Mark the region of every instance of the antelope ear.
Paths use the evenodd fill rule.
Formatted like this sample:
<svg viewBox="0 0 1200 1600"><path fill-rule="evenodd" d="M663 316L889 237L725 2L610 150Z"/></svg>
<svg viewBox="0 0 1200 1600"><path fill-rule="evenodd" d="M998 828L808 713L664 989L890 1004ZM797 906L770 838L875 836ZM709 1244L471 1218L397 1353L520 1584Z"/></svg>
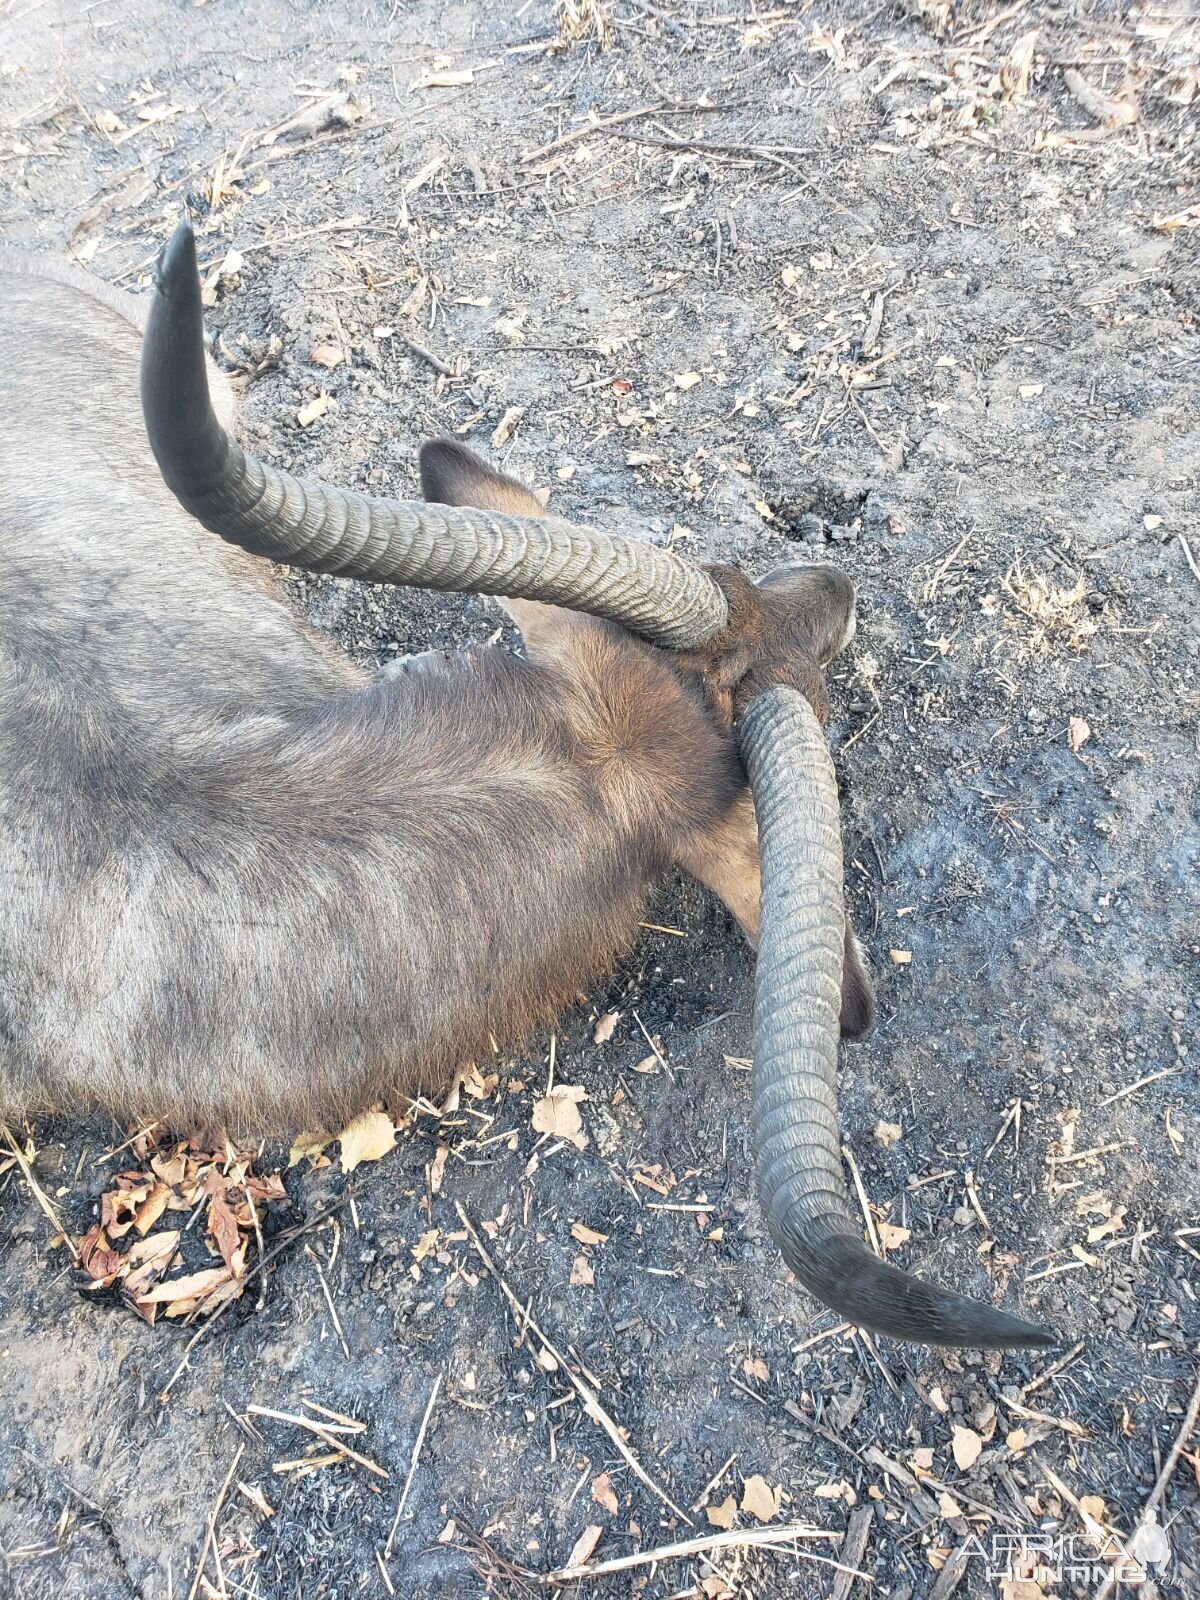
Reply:
<svg viewBox="0 0 1200 1600"><path fill-rule="evenodd" d="M422 495L426 501L451 506L468 506L511 515L542 518L545 514L544 508L532 493L518 482L496 471L464 445L454 440L439 438L422 444L419 454L419 466Z"/></svg>
<svg viewBox="0 0 1200 1600"><path fill-rule="evenodd" d="M467 506L525 517L545 517L544 507L526 487L493 469L472 451L455 440L441 438L423 443L418 455L423 499L450 506ZM508 612L521 632L527 657L547 663L577 657L584 641L603 629L604 624L586 615L539 602L512 597L497 597L498 603Z"/></svg>
<svg viewBox="0 0 1200 1600"><path fill-rule="evenodd" d="M840 1022L842 1038L854 1040L864 1038L871 1032L875 1024L876 1006L873 987L867 971L859 941L847 922L845 931Z"/></svg>

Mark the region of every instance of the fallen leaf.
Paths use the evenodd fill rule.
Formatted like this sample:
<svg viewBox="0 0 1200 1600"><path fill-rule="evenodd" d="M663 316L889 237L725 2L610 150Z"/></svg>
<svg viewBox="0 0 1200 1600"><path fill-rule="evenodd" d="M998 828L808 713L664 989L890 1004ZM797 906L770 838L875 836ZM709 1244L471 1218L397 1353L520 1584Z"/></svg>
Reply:
<svg viewBox="0 0 1200 1600"><path fill-rule="evenodd" d="M1149 531L1154 531L1163 525L1164 519L1161 515L1155 514L1147 514L1143 516L1143 526Z"/></svg>
<svg viewBox="0 0 1200 1600"><path fill-rule="evenodd" d="M708 1504L705 1509L707 1519L710 1524L719 1528L727 1530L732 1528L736 1520L737 1508L733 1495L728 1495L722 1503L716 1505Z"/></svg>
<svg viewBox="0 0 1200 1600"><path fill-rule="evenodd" d="M568 1558L566 1565L568 1570L584 1565L588 1560L597 1546L603 1530L601 1525L589 1524L578 1538Z"/></svg>
<svg viewBox="0 0 1200 1600"><path fill-rule="evenodd" d="M593 1501L614 1516L618 1510L618 1500L615 1492L612 1487L609 1473L601 1473L593 1482L591 1488L591 1497Z"/></svg>
<svg viewBox="0 0 1200 1600"><path fill-rule="evenodd" d="M211 1194L209 1209L208 1232L213 1239L226 1267L233 1276L239 1276L244 1264L244 1250L238 1225L232 1209L222 1192L216 1191Z"/></svg>
<svg viewBox="0 0 1200 1600"><path fill-rule="evenodd" d="M1095 1495L1082 1495L1079 1499L1079 1508L1083 1514L1102 1526L1107 1524L1108 1516L1106 1504L1102 1497Z"/></svg>
<svg viewBox="0 0 1200 1600"><path fill-rule="evenodd" d="M742 1364L742 1370L748 1376L756 1378L760 1381L765 1382L769 1381L770 1373L766 1362L760 1358L747 1357Z"/></svg>
<svg viewBox="0 0 1200 1600"><path fill-rule="evenodd" d="M776 1488L772 1489L761 1475L754 1475L744 1481L741 1508L763 1523L771 1522L778 1514L780 1507L780 1490Z"/></svg>
<svg viewBox="0 0 1200 1600"><path fill-rule="evenodd" d="M440 1229L434 1228L423 1232L420 1236L416 1245L412 1247L411 1252L415 1260L419 1262L437 1251L440 1234Z"/></svg>
<svg viewBox="0 0 1200 1600"><path fill-rule="evenodd" d="M904 1227L880 1221L876 1226L881 1246L884 1253L900 1248L911 1239L911 1231Z"/></svg>
<svg viewBox="0 0 1200 1600"><path fill-rule="evenodd" d="M607 1242L609 1235L598 1232L581 1223L577 1222L571 1225L570 1232L572 1237L582 1244L594 1246Z"/></svg>
<svg viewBox="0 0 1200 1600"><path fill-rule="evenodd" d="M849 1483L844 1479L820 1485L813 1490L814 1496L818 1498L832 1500L844 1499L848 1505L852 1506L857 1503L857 1494Z"/></svg>
<svg viewBox="0 0 1200 1600"><path fill-rule="evenodd" d="M336 401L329 395L323 391L297 411L296 418L300 428L306 428L310 426L331 408L336 408Z"/></svg>
<svg viewBox="0 0 1200 1600"><path fill-rule="evenodd" d="M1091 737L1091 728L1087 721L1081 717L1071 716L1069 720L1069 742L1072 752L1077 754L1084 744Z"/></svg>
<svg viewBox="0 0 1200 1600"><path fill-rule="evenodd" d="M998 78L1003 98L1008 100L1025 95L1029 90L1032 74L1035 48L1039 32L1035 28L1022 35L1000 64Z"/></svg>
<svg viewBox="0 0 1200 1600"><path fill-rule="evenodd" d="M448 1544L455 1538L457 1531L457 1525L455 1519L450 1518L436 1538L436 1542L443 1545Z"/></svg>
<svg viewBox="0 0 1200 1600"><path fill-rule="evenodd" d="M685 392L699 384L702 380L701 374L693 370L675 375L674 382L677 388Z"/></svg>
<svg viewBox="0 0 1200 1600"><path fill-rule="evenodd" d="M396 1146L395 1129L390 1117L379 1111L367 1111L354 1119L337 1135L341 1145L341 1169L345 1174L355 1170L361 1162L378 1160Z"/></svg>
<svg viewBox="0 0 1200 1600"><path fill-rule="evenodd" d="M171 1197L171 1187L167 1184L159 1180L154 1185L150 1193L138 1207L133 1219L133 1227L140 1235L145 1236L162 1215L166 1208Z"/></svg>
<svg viewBox="0 0 1200 1600"><path fill-rule="evenodd" d="M493 448L501 448L512 436L526 409L522 406L514 406L508 408L504 413L491 438Z"/></svg>
<svg viewBox="0 0 1200 1600"><path fill-rule="evenodd" d="M166 1304L170 1307L183 1300L194 1302L206 1296L216 1289L230 1282L232 1275L225 1267L200 1270L157 1285L138 1296L138 1304ZM168 1308L168 1315L181 1314Z"/></svg>
<svg viewBox="0 0 1200 1600"><path fill-rule="evenodd" d="M1112 1214L1105 1222L1089 1227L1087 1234L1087 1243L1092 1244L1111 1235L1120 1232L1123 1226L1127 1209L1124 1205L1114 1207Z"/></svg>
<svg viewBox="0 0 1200 1600"><path fill-rule="evenodd" d="M430 1193L436 1195L441 1191L445 1168L450 1148L444 1144L439 1144L434 1158L430 1165L429 1173L430 1177Z"/></svg>
<svg viewBox="0 0 1200 1600"><path fill-rule="evenodd" d="M481 1074L477 1066L473 1062L462 1074L462 1086L471 1098L485 1100L491 1097L498 1087L499 1081L498 1073Z"/></svg>
<svg viewBox="0 0 1200 1600"><path fill-rule="evenodd" d="M94 1281L93 1287L100 1288L110 1286L124 1266L124 1257L113 1248L101 1224L97 1223L79 1240L79 1250L82 1267Z"/></svg>
<svg viewBox="0 0 1200 1600"><path fill-rule="evenodd" d="M1025 1429L1019 1427L1013 1429L1007 1433L1005 1440L1006 1446L1016 1454L1024 1449L1029 1441L1027 1433Z"/></svg>
<svg viewBox="0 0 1200 1600"><path fill-rule="evenodd" d="M1073 68L1064 70L1063 80L1070 93L1097 123L1112 130L1136 123L1139 115L1138 106L1129 87L1125 88L1119 97L1098 89Z"/></svg>
<svg viewBox="0 0 1200 1600"><path fill-rule="evenodd" d="M586 1092L581 1086L555 1085L549 1094L536 1101L532 1110L532 1126L535 1131L565 1139L583 1149L586 1143L578 1102L586 1097Z"/></svg>
<svg viewBox="0 0 1200 1600"><path fill-rule="evenodd" d="M315 1130L300 1133L293 1142L289 1151L288 1170L306 1158L313 1161L321 1155L327 1145L333 1141L333 1136L323 1130Z"/></svg>
<svg viewBox="0 0 1200 1600"><path fill-rule="evenodd" d="M913 1451L910 1457L910 1464L916 1474L932 1472L934 1451L931 1447L919 1447Z"/></svg>
<svg viewBox="0 0 1200 1600"><path fill-rule="evenodd" d="M604 1044L612 1038L621 1014L618 1010L611 1010L600 1017L595 1026L593 1039L596 1044Z"/></svg>
<svg viewBox="0 0 1200 1600"><path fill-rule="evenodd" d="M341 347L330 342L316 342L310 349L309 358L310 362L330 370L334 369L346 359L345 354Z"/></svg>
<svg viewBox="0 0 1200 1600"><path fill-rule="evenodd" d="M890 949L889 954L892 963L898 965L907 965L912 963L912 952L904 949Z"/></svg>
<svg viewBox="0 0 1200 1600"><path fill-rule="evenodd" d="M1027 384L1019 385L1018 391L1021 399L1028 399L1039 396L1044 392L1045 387L1045 383L1031 383Z"/></svg>
<svg viewBox="0 0 1200 1600"><path fill-rule="evenodd" d="M963 1514L962 1508L950 1493L946 1491L941 1491L938 1496L938 1506L943 1516L947 1518L960 1518Z"/></svg>
<svg viewBox="0 0 1200 1600"><path fill-rule="evenodd" d="M970 1469L978 1459L983 1449L984 1442L981 1436L972 1429L955 1424L953 1428L953 1439L952 1448L955 1461L960 1470L965 1471Z"/></svg>
<svg viewBox="0 0 1200 1600"><path fill-rule="evenodd" d="M569 1280L571 1286L576 1287L585 1286L589 1287L594 1285L595 1279L594 1270L589 1260L584 1255L580 1254L573 1259Z"/></svg>
<svg viewBox="0 0 1200 1600"><path fill-rule="evenodd" d="M879 1121L874 1128L873 1135L877 1143L884 1149L889 1149L902 1138L902 1125Z"/></svg>

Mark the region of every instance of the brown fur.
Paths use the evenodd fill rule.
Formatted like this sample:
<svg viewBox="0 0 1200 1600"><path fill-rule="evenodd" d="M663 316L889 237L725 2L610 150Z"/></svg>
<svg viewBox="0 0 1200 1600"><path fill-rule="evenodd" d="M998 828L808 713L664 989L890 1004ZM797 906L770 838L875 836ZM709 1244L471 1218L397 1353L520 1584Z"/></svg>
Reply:
<svg viewBox="0 0 1200 1600"><path fill-rule="evenodd" d="M489 649L373 675L357 670L277 598L267 569L203 531L163 487L141 427L137 390L140 307L76 273L0 252L0 332L5 416L0 471L0 1115L101 1104L122 1115L268 1130L340 1121L371 1101L442 1088L457 1065L527 1036L602 975L631 944L655 882L675 862L716 888L753 937L759 898L753 817L720 699L732 707L741 677L655 650L609 624L526 602L508 602L525 638L527 660ZM438 495L530 511L531 497L462 451ZM802 651L816 677L820 627Z"/></svg>

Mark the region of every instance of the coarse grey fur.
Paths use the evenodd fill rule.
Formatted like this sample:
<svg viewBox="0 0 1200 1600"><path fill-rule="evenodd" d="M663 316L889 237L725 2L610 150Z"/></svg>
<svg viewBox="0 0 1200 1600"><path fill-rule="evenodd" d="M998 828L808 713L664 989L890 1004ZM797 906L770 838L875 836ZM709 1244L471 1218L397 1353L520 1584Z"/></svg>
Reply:
<svg viewBox="0 0 1200 1600"><path fill-rule="evenodd" d="M165 488L145 437L138 401L139 303L57 263L0 252L0 340L5 421L0 466L0 1115L101 1105L120 1115L262 1131L342 1121L370 1102L443 1087L456 1066L520 1039L571 1001L631 944L655 881L676 862L716 889L754 937L760 889L753 815L729 727L728 694L696 659L671 657L609 623L522 601L510 603L525 638L526 660L489 648L377 675L356 668L277 597L269 568L202 529ZM788 580L808 597L806 649L819 699L819 665L849 636L854 591L825 568ZM446 444L426 456L427 479L449 503L537 508L532 496ZM855 1033L870 1024L870 987L848 940L843 1025ZM227 386L210 373L217 411L228 426L233 410Z"/></svg>

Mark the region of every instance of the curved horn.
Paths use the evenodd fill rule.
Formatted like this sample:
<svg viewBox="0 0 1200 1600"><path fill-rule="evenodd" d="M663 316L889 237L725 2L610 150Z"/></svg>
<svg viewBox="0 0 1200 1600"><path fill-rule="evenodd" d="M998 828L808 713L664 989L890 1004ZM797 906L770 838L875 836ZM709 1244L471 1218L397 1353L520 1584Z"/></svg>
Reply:
<svg viewBox="0 0 1200 1600"><path fill-rule="evenodd" d="M851 1217L842 1169L836 1092L841 968L844 930L842 857L836 780L823 732L802 694L775 686L754 699L739 723L739 742L750 779L758 822L763 884L754 1009L753 1130L759 1190L769 1229L787 1264L811 1293L856 1324L902 1339L944 1345L1007 1349L1055 1344L1052 1333L976 1301L948 1292L885 1264L866 1247Z"/></svg>
<svg viewBox="0 0 1200 1600"><path fill-rule="evenodd" d="M608 618L659 644L679 648L697 647L721 631L727 620L727 601L715 579L672 552L632 539L612 537L556 520L525 518L410 501L380 499L305 481L254 459L224 433L210 405L204 359L200 287L192 227L182 220L162 254L144 340L141 368L142 407L149 439L165 481L185 507L209 530L253 553L314 571L434 589L479 592L540 600Z"/></svg>

